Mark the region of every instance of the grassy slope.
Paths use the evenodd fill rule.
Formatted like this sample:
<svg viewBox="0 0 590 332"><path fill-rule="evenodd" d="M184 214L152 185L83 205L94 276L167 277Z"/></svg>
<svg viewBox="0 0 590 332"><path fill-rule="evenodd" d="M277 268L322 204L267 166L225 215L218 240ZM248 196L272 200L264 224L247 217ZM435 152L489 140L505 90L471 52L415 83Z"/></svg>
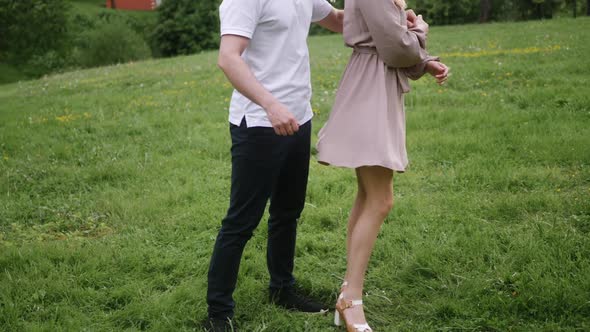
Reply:
<svg viewBox="0 0 590 332"><path fill-rule="evenodd" d="M590 49L589 19L433 28L429 43L433 54L451 53L445 59L455 72L450 83L442 89L428 79L417 82L408 98L408 144L412 168L395 178L396 206L384 226L373 256L366 286L368 315L373 327L380 331L533 330L590 330L590 242L590 114L589 67L582 64ZM206 270L215 235L227 206L230 170L226 110L231 88L215 66L215 52L193 56L82 71L0 87L0 330L118 330L122 329L193 330L205 315ZM354 177L351 171L312 164L306 210L301 220L295 270L301 284L319 298L333 302L344 268L345 221L354 193ZM239 278L237 318L245 331L331 331L330 318L290 313L266 304L265 226L263 222L245 252ZM327 118L334 92L349 53L337 36L311 38L316 133ZM528 54L494 54L511 48Z"/></svg>

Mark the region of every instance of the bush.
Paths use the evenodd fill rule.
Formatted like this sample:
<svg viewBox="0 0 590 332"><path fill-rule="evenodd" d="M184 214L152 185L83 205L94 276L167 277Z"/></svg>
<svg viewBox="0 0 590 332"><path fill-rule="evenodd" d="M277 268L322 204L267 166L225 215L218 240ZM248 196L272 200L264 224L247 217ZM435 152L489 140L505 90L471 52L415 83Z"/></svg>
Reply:
<svg viewBox="0 0 590 332"><path fill-rule="evenodd" d="M69 65L68 60L64 55L52 50L42 55L33 55L22 68L23 73L28 77L38 77L46 74L51 73L57 72L65 68Z"/></svg>
<svg viewBox="0 0 590 332"><path fill-rule="evenodd" d="M126 24L118 20L113 20L109 22L102 21L93 28L82 34L77 42L79 45L77 48L75 57L78 64L83 67L93 67L146 59L151 56L150 50L143 38Z"/></svg>
<svg viewBox="0 0 590 332"><path fill-rule="evenodd" d="M566 0L489 0L485 1L479 0L456 0L452 1L442 0L408 0L408 5L423 15L429 23L438 25L445 24L456 24L476 22L480 19L482 3L486 3L490 6L489 19L498 21L503 20L525 20L532 19L551 18L556 11L565 6Z"/></svg>
<svg viewBox="0 0 590 332"><path fill-rule="evenodd" d="M430 24L458 24L478 21L479 16L479 10L480 0L455 0L451 1L441 0L414 0L407 3L419 13L421 13Z"/></svg>
<svg viewBox="0 0 590 332"><path fill-rule="evenodd" d="M572 0L455 0L451 1L447 0L407 0L408 7L414 9L417 13L422 14L427 22L434 25L459 24L490 20L495 21L521 20L550 18L557 12L566 10L570 11L572 7ZM328 32L317 25L311 26L311 34L322 34ZM578 15L583 15L586 10L585 1L578 1ZM344 0L336 0L333 5L338 8L344 8ZM482 12L482 8L486 8L485 4L489 7L489 11Z"/></svg>
<svg viewBox="0 0 590 332"><path fill-rule="evenodd" d="M195 53L204 50L217 48L219 43L219 28L218 7L221 1L217 0L198 1L192 0L165 0L158 10L158 15L157 24L152 38L153 48L158 50L162 56L172 56Z"/></svg>
<svg viewBox="0 0 590 332"><path fill-rule="evenodd" d="M512 1L517 14L516 19L533 19L552 18L554 13L564 2L563 0L520 0L516 1Z"/></svg>
<svg viewBox="0 0 590 332"><path fill-rule="evenodd" d="M4 61L17 64L23 64L27 62L34 56L42 56L50 52L62 52L66 46L68 37L67 30L68 12L69 8L68 3L64 0L0 0L0 58Z"/></svg>
<svg viewBox="0 0 590 332"><path fill-rule="evenodd" d="M70 30L79 32L74 39L73 46L85 48L87 43L86 40L88 32L97 29L102 29L104 26L112 24L125 24L144 40L148 45L155 26L155 15L150 15L153 13L141 13L113 10L99 12L98 15L76 14L71 17L70 22ZM152 55L159 51L151 49Z"/></svg>

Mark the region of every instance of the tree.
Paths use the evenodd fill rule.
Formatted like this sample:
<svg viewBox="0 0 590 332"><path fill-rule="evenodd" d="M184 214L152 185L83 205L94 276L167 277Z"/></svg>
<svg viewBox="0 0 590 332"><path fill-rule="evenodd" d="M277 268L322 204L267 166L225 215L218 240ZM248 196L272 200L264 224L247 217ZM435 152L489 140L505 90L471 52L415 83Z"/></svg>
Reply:
<svg viewBox="0 0 590 332"><path fill-rule="evenodd" d="M51 52L61 52L65 47L68 40L68 33L67 29L69 4L64 0L0 0L0 54L8 63L25 63L35 56L41 56Z"/></svg>
<svg viewBox="0 0 590 332"><path fill-rule="evenodd" d="M590 16L590 0L587 0L586 13L587 16Z"/></svg>
<svg viewBox="0 0 590 332"><path fill-rule="evenodd" d="M484 23L489 21L492 8L492 4L491 0L480 0L480 16L479 21L480 23Z"/></svg>
<svg viewBox="0 0 590 332"><path fill-rule="evenodd" d="M219 41L219 29L218 8L220 0L197 1L193 0L165 0L158 9L158 14L157 25L153 34L152 41L154 45L162 56L174 56L184 54L192 54L203 50L217 48Z"/></svg>
<svg viewBox="0 0 590 332"><path fill-rule="evenodd" d="M573 17L576 18L577 16L577 0L570 0L570 1L572 4Z"/></svg>
<svg viewBox="0 0 590 332"><path fill-rule="evenodd" d="M409 0L408 3L409 7L414 9L418 13L422 14L427 21L432 24L458 24L478 21L480 17L480 1L474 0L455 0L451 1L447 0Z"/></svg>

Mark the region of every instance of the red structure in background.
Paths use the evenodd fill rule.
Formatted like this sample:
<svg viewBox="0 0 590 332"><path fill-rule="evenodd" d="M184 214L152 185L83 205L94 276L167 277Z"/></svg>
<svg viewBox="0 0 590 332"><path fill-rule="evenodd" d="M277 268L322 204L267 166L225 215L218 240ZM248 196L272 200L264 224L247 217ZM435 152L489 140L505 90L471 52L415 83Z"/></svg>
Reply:
<svg viewBox="0 0 590 332"><path fill-rule="evenodd" d="M106 0L106 7L115 9L132 10L152 10L156 9L160 1L152 0Z"/></svg>

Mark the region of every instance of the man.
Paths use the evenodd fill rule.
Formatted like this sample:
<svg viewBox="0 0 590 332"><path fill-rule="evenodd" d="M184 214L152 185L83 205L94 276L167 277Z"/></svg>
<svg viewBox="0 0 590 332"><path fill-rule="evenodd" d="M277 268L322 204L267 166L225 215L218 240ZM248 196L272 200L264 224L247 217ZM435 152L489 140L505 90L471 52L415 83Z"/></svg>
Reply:
<svg viewBox="0 0 590 332"><path fill-rule="evenodd" d="M235 304L232 297L236 284L243 249L259 223L270 198L268 229L267 263L270 276L270 301L285 308L309 312L320 312L325 308L301 295L295 290L293 272L297 221L304 207L309 165L312 110L310 104L311 93L309 57L307 43L310 24L315 22L335 32L342 32L343 11L336 10L325 0L224 0L220 6L221 38L218 64L234 87L229 116L232 145L232 172L230 204L217 238L209 267L207 299L211 331L226 331L230 329Z"/></svg>

